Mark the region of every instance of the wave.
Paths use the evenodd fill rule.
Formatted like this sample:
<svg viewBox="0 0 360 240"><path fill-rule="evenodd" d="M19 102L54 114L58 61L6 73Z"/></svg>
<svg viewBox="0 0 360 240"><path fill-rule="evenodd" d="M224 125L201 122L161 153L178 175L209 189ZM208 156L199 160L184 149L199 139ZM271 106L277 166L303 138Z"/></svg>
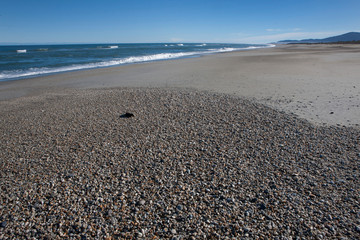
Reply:
<svg viewBox="0 0 360 240"><path fill-rule="evenodd" d="M130 57L114 60L99 62L84 64L77 64L55 68L50 68L46 67L40 68L30 68L26 70L3 71L0 75L0 81L3 79L15 79L25 77L29 77L48 74L64 72L89 69L107 67L135 63L147 62L161 60L174 59L194 55L202 53L200 52L184 52L182 53L163 53L151 55L139 56Z"/></svg>
<svg viewBox="0 0 360 240"><path fill-rule="evenodd" d="M119 47L116 45L112 45L110 46L98 46L95 48L100 49L116 49Z"/></svg>
<svg viewBox="0 0 360 240"><path fill-rule="evenodd" d="M28 51L25 49L20 49L15 51L18 53L26 53Z"/></svg>
<svg viewBox="0 0 360 240"><path fill-rule="evenodd" d="M225 48L217 49L210 49L209 52L214 53L229 52L239 50L241 50L241 48L235 48L223 47Z"/></svg>
<svg viewBox="0 0 360 240"><path fill-rule="evenodd" d="M260 46L250 46L244 49L252 50L251 49L269 48L277 46L272 44L266 44L268 45Z"/></svg>
<svg viewBox="0 0 360 240"><path fill-rule="evenodd" d="M50 68L52 67L31 68L24 70L16 70L4 71L0 72L0 81L6 81L10 79L17 79L27 77L32 77L42 75L64 72L80 70L99 68L115 66L121 65L154 61L175 59L194 56L209 54L229 52L241 50L252 49L256 48L273 47L271 46L261 46L257 47L252 46L245 48L234 48L226 47L218 49L210 49L202 51L185 52L175 53L161 53L150 55L134 56L123 58L116 59L105 61L97 62L82 64L75 64L67 66L58 67Z"/></svg>

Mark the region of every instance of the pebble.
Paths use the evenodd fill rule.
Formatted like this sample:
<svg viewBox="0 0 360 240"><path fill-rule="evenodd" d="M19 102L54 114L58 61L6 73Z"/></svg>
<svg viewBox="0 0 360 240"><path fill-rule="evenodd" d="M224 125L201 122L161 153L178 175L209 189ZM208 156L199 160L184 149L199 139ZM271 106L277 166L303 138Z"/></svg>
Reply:
<svg viewBox="0 0 360 240"><path fill-rule="evenodd" d="M279 239L332 239L360 239L358 195L360 194L359 149L360 134L358 129L347 127L319 126L252 101L232 96L192 90L169 89L120 88L113 89L73 90L0 102L0 199L1 203L0 230L0 239L37 239L41 238L56 239L60 238L73 239L131 239L135 238L160 239ZM129 119L120 116L128 112L134 115Z"/></svg>
<svg viewBox="0 0 360 240"><path fill-rule="evenodd" d="M5 228L7 224L7 221L4 221L0 223L0 227L3 228Z"/></svg>

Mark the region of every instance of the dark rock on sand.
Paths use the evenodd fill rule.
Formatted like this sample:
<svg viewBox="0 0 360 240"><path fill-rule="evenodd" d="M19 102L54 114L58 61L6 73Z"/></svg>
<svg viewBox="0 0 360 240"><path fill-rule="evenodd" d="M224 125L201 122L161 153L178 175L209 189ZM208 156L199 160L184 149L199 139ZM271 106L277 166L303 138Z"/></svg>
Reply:
<svg viewBox="0 0 360 240"><path fill-rule="evenodd" d="M127 113L121 115L120 118L129 118L134 117L134 114L130 113L127 112Z"/></svg>

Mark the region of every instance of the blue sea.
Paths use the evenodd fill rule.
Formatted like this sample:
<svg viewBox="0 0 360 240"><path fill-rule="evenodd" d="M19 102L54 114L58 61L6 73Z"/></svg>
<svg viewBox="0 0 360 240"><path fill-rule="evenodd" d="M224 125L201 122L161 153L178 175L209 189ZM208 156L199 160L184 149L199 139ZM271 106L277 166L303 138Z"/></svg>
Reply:
<svg viewBox="0 0 360 240"><path fill-rule="evenodd" d="M192 43L161 43L156 44L85 44L63 45L32 45L0 46L0 81L7 81L57 73L61 72L72 71L87 69L100 68L145 62L156 61L199 56L209 54L242 50L247 50L259 48L271 47L271 45L228 44Z"/></svg>

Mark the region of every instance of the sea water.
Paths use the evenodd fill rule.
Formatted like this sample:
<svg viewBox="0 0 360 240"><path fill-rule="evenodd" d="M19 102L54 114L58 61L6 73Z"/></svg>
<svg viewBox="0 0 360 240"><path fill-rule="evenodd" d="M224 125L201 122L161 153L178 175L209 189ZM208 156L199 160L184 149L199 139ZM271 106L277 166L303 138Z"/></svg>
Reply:
<svg viewBox="0 0 360 240"><path fill-rule="evenodd" d="M271 45L228 44L192 43L156 43L151 44L85 44L63 45L32 45L0 46L0 81L7 81L38 76L62 72L115 66L126 64L130 64L153 61L166 60L180 58L201 56L202 55L258 48L271 47Z"/></svg>

